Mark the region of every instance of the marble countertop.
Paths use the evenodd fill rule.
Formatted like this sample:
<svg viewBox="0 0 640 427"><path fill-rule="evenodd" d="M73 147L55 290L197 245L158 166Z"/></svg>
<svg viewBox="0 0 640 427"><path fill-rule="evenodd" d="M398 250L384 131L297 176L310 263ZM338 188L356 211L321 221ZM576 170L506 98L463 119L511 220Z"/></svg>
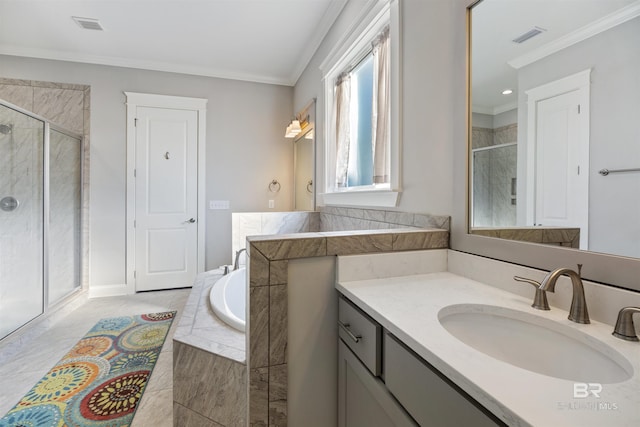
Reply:
<svg viewBox="0 0 640 427"><path fill-rule="evenodd" d="M612 326L595 321L585 326L567 320L567 311L554 308L550 311L540 311L532 309L530 300L449 272L439 272L390 278L340 282L336 286L338 290L358 305L389 331L489 410L510 426L640 426L640 343L624 341L611 336ZM455 304L484 304L522 311L530 315L540 316L579 331L608 345L630 362L634 372L630 380L613 384L602 384L601 397L574 398L574 381L556 378L532 372L493 358L465 344L447 332L437 319L440 309Z"/></svg>

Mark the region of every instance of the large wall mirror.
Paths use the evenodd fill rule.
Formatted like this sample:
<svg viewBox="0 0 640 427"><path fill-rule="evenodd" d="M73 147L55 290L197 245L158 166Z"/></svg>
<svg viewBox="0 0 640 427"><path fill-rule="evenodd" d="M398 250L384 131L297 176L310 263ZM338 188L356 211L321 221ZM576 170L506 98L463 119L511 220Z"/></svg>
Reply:
<svg viewBox="0 0 640 427"><path fill-rule="evenodd" d="M640 0L480 0L469 11L469 85L468 234L554 246L549 255L576 252L563 258L570 260L604 260L594 253L612 255L607 260L636 270L637 275L627 274L619 286L640 290L640 236L640 47ZM589 273L597 280L606 276L592 268ZM534 249L535 258L544 259L543 252ZM506 247L532 248L510 244L497 252L504 252Z"/></svg>

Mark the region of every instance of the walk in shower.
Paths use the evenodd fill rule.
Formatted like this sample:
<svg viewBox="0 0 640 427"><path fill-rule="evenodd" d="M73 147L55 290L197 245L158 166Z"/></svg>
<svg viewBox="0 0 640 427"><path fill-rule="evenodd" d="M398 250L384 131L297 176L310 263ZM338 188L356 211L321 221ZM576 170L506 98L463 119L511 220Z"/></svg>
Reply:
<svg viewBox="0 0 640 427"><path fill-rule="evenodd" d="M81 288L81 216L82 188L82 137L21 108L0 100L0 340L42 314L66 297Z"/></svg>
<svg viewBox="0 0 640 427"><path fill-rule="evenodd" d="M517 143L507 143L480 148L472 148L472 175L473 179L472 194L472 227L507 227L516 225L516 205L517 197L516 193L517 183L516 179Z"/></svg>

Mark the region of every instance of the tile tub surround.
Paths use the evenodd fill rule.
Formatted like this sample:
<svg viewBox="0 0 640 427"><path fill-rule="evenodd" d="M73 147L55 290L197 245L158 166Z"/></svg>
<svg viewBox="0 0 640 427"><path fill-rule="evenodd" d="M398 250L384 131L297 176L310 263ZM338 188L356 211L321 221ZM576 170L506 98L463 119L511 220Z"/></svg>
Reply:
<svg viewBox="0 0 640 427"><path fill-rule="evenodd" d="M0 98L17 106L41 116L56 124L83 136L83 143L84 155L82 167L82 193L81 220L82 275L81 282L84 289L88 289L89 267L89 203L90 125L90 110L91 88L87 85L50 82L4 78L0 77Z"/></svg>
<svg viewBox="0 0 640 427"><path fill-rule="evenodd" d="M246 240L247 236L292 234L297 233L366 230L395 229L400 228L422 228L450 230L450 217L427 214L354 208L330 207L319 207L317 211L283 212L237 212L232 214L232 261L237 250L246 247Z"/></svg>
<svg viewBox="0 0 640 427"><path fill-rule="evenodd" d="M438 229L450 231L450 217L448 216L406 212L340 207L323 206L318 208L319 222L319 231L323 232L334 231L363 230L372 230L406 228L434 229Z"/></svg>
<svg viewBox="0 0 640 427"><path fill-rule="evenodd" d="M234 329L225 324L214 315L209 305L209 293L212 286L222 275L222 271L219 269L199 274L195 281L173 338L173 395L174 427L246 426L247 384L247 370L245 354L245 334Z"/></svg>
<svg viewBox="0 0 640 427"><path fill-rule="evenodd" d="M236 212L232 213L232 249L231 260L234 260L235 254L238 250L246 247L246 240L247 236L262 235L291 234L296 233L314 232L319 231L319 214L315 212L300 211L302 212Z"/></svg>
<svg viewBox="0 0 640 427"><path fill-rule="evenodd" d="M249 390L249 426L287 426L287 331L288 323L287 282L288 260L293 259L337 255L364 254L448 248L449 230L431 229L388 229L335 232L324 232L271 236L256 236L248 238L249 270L249 302L247 334L247 350Z"/></svg>
<svg viewBox="0 0 640 427"><path fill-rule="evenodd" d="M394 260L385 260L387 254L368 256L342 257L338 259L338 288L412 349L509 425L518 426L539 425L570 426L637 425L640 421L640 347L637 343L620 340L611 335L617 312L622 306L640 304L640 293L604 286L584 280L585 292L592 320L590 325L580 325L567 320L567 310L571 292L570 279L563 277L556 290L565 293L560 299L550 298L551 311L540 312L531 308L532 291L513 281L514 274L539 280L547 272L448 250L445 269L433 273L414 271L396 277L399 271ZM466 304L483 304L509 308L550 320L583 333L603 342L624 356L633 367L634 373L631 379L614 384L603 384L601 399L590 398L580 399L573 398L573 381L538 374L492 358L464 344L444 330L437 320L440 308L459 303ZM440 260L432 264L436 271L443 266ZM380 271L370 272L369 265L375 265ZM527 294L522 297L513 294Z"/></svg>

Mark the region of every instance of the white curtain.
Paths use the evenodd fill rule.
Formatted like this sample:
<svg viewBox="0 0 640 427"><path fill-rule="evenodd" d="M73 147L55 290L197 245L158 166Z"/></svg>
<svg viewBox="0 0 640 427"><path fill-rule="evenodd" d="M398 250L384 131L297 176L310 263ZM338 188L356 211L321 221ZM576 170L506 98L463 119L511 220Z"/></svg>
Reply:
<svg viewBox="0 0 640 427"><path fill-rule="evenodd" d="M374 73L373 108L373 146L374 176L373 182L377 184L390 182L390 82L389 34L389 27L386 27L373 43Z"/></svg>
<svg viewBox="0 0 640 427"><path fill-rule="evenodd" d="M350 113L349 109L351 93L351 85L350 76L347 72L339 76L336 83L335 96L334 116L336 133L335 137L336 145L336 187L343 187L347 186L347 178L349 158L350 136Z"/></svg>

